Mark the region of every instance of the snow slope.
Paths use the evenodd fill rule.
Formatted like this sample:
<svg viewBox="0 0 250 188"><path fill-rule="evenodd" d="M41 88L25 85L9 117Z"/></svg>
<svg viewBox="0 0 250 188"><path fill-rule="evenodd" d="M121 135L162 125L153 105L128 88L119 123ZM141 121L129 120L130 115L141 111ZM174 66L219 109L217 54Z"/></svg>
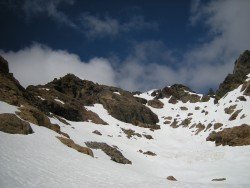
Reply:
<svg viewBox="0 0 250 188"><path fill-rule="evenodd" d="M239 87L227 95L216 104L212 100L202 103L183 103L179 102L175 105L168 103L168 99L161 99L165 107L161 109L149 108L159 116L161 129L153 131L122 122L109 115L102 105L96 104L85 108L98 114L109 125L97 125L91 122L72 122L68 121L70 125L64 124L55 118L50 118L53 123L57 123L63 132L67 133L74 142L84 146L86 141L104 142L112 146L117 146L124 156L131 161L133 165L116 163L100 150L93 150L94 158L76 151L64 145L56 138L58 134L46 128L30 124L35 133L28 135L13 135L0 132L0 187L122 187L218 187L250 187L250 146L235 147L223 146L215 147L214 143L204 140L213 129L194 135L196 130L189 127L180 127L175 129L164 123L164 117L171 116L180 122L187 117L188 113L193 113L190 125L197 123L207 124L217 122L224 123L222 128L235 126L249 122L250 101L248 96L247 101L241 101L236 98L242 94ZM230 115L224 113L225 107L236 105L235 110L243 109L234 121L228 121ZM129 139L120 128L131 129L142 135L151 135L153 139L135 136ZM0 101L0 113L14 113L19 109ZM150 92L137 95L148 100L152 98ZM155 152L156 156L144 155L138 150ZM165 178L172 175L179 181L173 183ZM215 178L226 178L226 181L218 182L210 181ZM101 132L102 136L92 133L96 129ZM204 109L210 113L206 115L200 112ZM180 107L187 107L186 111L181 110ZM196 106L200 106L200 110L195 110ZM245 118L239 118L245 113Z"/></svg>

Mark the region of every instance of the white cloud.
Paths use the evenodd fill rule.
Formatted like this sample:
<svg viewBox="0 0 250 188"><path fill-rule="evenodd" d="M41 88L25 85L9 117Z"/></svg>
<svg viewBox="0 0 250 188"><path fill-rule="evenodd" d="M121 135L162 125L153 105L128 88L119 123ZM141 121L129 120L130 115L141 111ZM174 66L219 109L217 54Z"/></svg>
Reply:
<svg viewBox="0 0 250 188"><path fill-rule="evenodd" d="M197 24L204 24L208 31L205 42L198 42L195 46L190 48L182 55L177 59L173 50L169 49L165 44L159 41L146 41L139 43L135 43L131 49L131 53L123 60L113 57L117 63L113 64L106 59L100 58L94 58L87 62L82 62L77 55L60 50L53 50L45 46L37 44L16 52L0 52L10 63L10 69L23 85L45 83L52 80L56 77L62 76L69 72L75 74L81 78L87 79L104 84L118 86L130 90L146 90L154 88L158 88L177 83L181 83L189 86L194 90L203 92L209 88L217 86L225 77L228 73L232 71L234 61L243 51L250 48L250 1L246 0L241 0L237 1L231 0L226 1L218 0L216 1L210 1L204 4L199 1L193 1L192 14L190 20L194 26ZM102 19L93 16L85 15L85 19L87 26L87 32L94 37L105 35L111 36L115 36L122 32L127 32L133 29L134 25L146 25L141 18L132 19L128 22L122 23L115 19L107 17Z"/></svg>
<svg viewBox="0 0 250 188"><path fill-rule="evenodd" d="M48 0L50 1L44 0L25 0L23 5L23 9L25 13L28 20L29 20L35 16L42 14L46 14L49 17L53 19L57 22L75 28L77 27L74 22L70 20L66 14L59 10L59 6L64 3L68 5L72 5L74 4L74 0Z"/></svg>
<svg viewBox="0 0 250 188"><path fill-rule="evenodd" d="M14 73L14 75L20 82L24 86L42 84L44 84L56 78L62 77L68 73L72 73L81 78L89 80L103 84L111 85L115 85L115 74L113 69L107 59L101 58L94 58L86 62L82 62L77 55L66 52L68 51L58 50L53 50L48 47L39 44L35 44L30 47L21 50L16 52L6 52L0 51L0 53L9 63L10 71Z"/></svg>
<svg viewBox="0 0 250 188"><path fill-rule="evenodd" d="M195 70L195 74L190 78L190 84L196 89L202 88L202 83L205 83L204 87L209 84L212 86L218 85L233 68L233 64L237 57L245 50L250 49L250 39L249 35L250 31L250 0L241 0L237 1L233 0L229 0L225 1L221 0L210 1L207 3L202 3L198 0L192 2L190 22L195 26L197 24L202 24L207 28L208 32L206 37L209 39L204 41L206 42L199 43L184 54L183 61L185 61L187 65L185 65L191 69Z"/></svg>
<svg viewBox="0 0 250 188"><path fill-rule="evenodd" d="M121 22L117 19L116 19L106 16L102 18L95 16L87 14L83 14L81 17L81 21L83 26L83 32L89 37L95 38L100 38L108 36L113 37L119 35L120 33L124 33L137 30L146 29L157 29L158 27L157 23L153 22L149 22L145 21L144 17L140 15L141 16L134 16L130 18L127 22Z"/></svg>

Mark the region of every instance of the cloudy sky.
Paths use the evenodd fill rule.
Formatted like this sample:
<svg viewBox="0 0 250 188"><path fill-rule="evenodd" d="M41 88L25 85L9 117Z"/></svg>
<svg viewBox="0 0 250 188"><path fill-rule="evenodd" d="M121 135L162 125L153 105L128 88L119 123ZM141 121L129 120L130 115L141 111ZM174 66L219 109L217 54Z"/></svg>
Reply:
<svg viewBox="0 0 250 188"><path fill-rule="evenodd" d="M176 83L184 84L196 91L205 93L211 87L216 89L228 73L232 72L235 60L243 51L250 48L250 0L196 0L192 1L174 0L115 0L0 0L0 10L1 31L0 38L0 54L9 61L11 71L24 87L33 84L44 84L56 77L61 77L70 72L81 78L108 85L117 86L132 91L138 90L143 91L155 88L159 88Z"/></svg>

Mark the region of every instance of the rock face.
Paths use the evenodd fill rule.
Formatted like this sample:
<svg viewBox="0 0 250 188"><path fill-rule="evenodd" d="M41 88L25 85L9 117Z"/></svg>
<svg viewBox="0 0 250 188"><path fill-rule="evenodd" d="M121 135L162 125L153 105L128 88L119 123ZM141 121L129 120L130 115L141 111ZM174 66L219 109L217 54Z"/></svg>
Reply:
<svg viewBox="0 0 250 188"><path fill-rule="evenodd" d="M0 63L1 61L0 68L0 100L6 102L10 104L19 106L22 102L26 101L27 94L25 91L25 90L13 76L9 71L7 62L0 56Z"/></svg>
<svg viewBox="0 0 250 188"><path fill-rule="evenodd" d="M89 147L93 149L100 149L109 156L112 158L110 159L118 163L125 164L132 164L132 162L123 156L121 152L115 148L108 145L109 144L98 142L85 142L85 144Z"/></svg>
<svg viewBox="0 0 250 188"><path fill-rule="evenodd" d="M0 72L3 73L9 73L9 70L8 63L1 55L0 58Z"/></svg>
<svg viewBox="0 0 250 188"><path fill-rule="evenodd" d="M216 145L217 146L221 145L225 146L226 145L233 146L237 146L250 145L250 126L245 124L243 124L243 125L231 128L226 128L221 131L217 132L213 132L208 136L206 140L209 141L214 141Z"/></svg>
<svg viewBox="0 0 250 188"><path fill-rule="evenodd" d="M200 99L201 97L196 94L187 87L183 85L179 84L175 84L170 87L166 87L161 90L157 90L152 93L151 95L154 96L155 99L170 98L169 102L175 104L179 101L181 101L185 103L189 101L189 102L194 103L200 101Z"/></svg>
<svg viewBox="0 0 250 188"><path fill-rule="evenodd" d="M164 104L159 100L157 99L153 99L155 100L150 100L148 101L148 105L154 108L163 108Z"/></svg>
<svg viewBox="0 0 250 188"><path fill-rule="evenodd" d="M58 91L53 88L48 88L44 86L29 86L26 90L34 96L36 96L36 100L32 102L34 103L45 112L52 112L52 113L65 118L66 119L72 121L86 121L90 120L95 123L98 124L108 124L102 120L98 115L90 111L88 111L83 107L84 103L75 99L72 97Z"/></svg>
<svg viewBox="0 0 250 188"><path fill-rule="evenodd" d="M49 83L44 86L30 87L29 86L28 91L32 93L40 96L46 99L40 102L44 104L44 107L49 106L50 111L67 119L74 117L76 118L74 120L80 121L85 120L84 117L88 117L87 112L84 112L83 105L92 105L97 103L102 104L109 114L118 119L124 122L131 123L137 126L145 127L150 128L157 129L160 127L155 124L159 121L158 118L150 109L143 105L144 101L139 101L138 98L134 97L132 93L114 87L110 87L102 85L96 84L90 81L82 80L71 74L66 75L66 76ZM58 96L66 104L55 104L54 99L47 100L45 92L49 93L49 96L53 96L53 93L56 93L54 97ZM46 88L50 90L41 90L41 88ZM72 112L70 113L67 116L67 112ZM43 106L40 103L39 106ZM72 108L69 107L70 104Z"/></svg>
<svg viewBox="0 0 250 188"><path fill-rule="evenodd" d="M17 117L15 114L0 114L0 131L7 133L14 134L25 134L25 135L33 133L33 131L30 125L26 122Z"/></svg>
<svg viewBox="0 0 250 188"><path fill-rule="evenodd" d="M248 75L250 72L250 51L248 50L247 50L236 60L234 69L233 74L229 74L225 79L220 85L218 90L216 91L216 95L220 98L222 97L228 92L235 89L240 85L243 84L247 77L247 73Z"/></svg>

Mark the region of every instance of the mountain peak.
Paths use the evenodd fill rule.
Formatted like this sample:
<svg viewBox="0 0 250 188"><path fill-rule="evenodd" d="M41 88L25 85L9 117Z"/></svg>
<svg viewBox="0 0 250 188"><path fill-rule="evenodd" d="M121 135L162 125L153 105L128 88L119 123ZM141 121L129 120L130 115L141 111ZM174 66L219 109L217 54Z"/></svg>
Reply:
<svg viewBox="0 0 250 188"><path fill-rule="evenodd" d="M9 68L8 63L1 55L0 58L0 72L3 73L9 73Z"/></svg>
<svg viewBox="0 0 250 188"><path fill-rule="evenodd" d="M247 78L247 76L250 72L250 50L246 50L243 54L241 54L237 60L236 59L235 64L233 74L228 74L228 75L223 82L219 85L219 89L216 91L216 95L220 98L230 91L234 90L235 89L240 85L244 83Z"/></svg>

